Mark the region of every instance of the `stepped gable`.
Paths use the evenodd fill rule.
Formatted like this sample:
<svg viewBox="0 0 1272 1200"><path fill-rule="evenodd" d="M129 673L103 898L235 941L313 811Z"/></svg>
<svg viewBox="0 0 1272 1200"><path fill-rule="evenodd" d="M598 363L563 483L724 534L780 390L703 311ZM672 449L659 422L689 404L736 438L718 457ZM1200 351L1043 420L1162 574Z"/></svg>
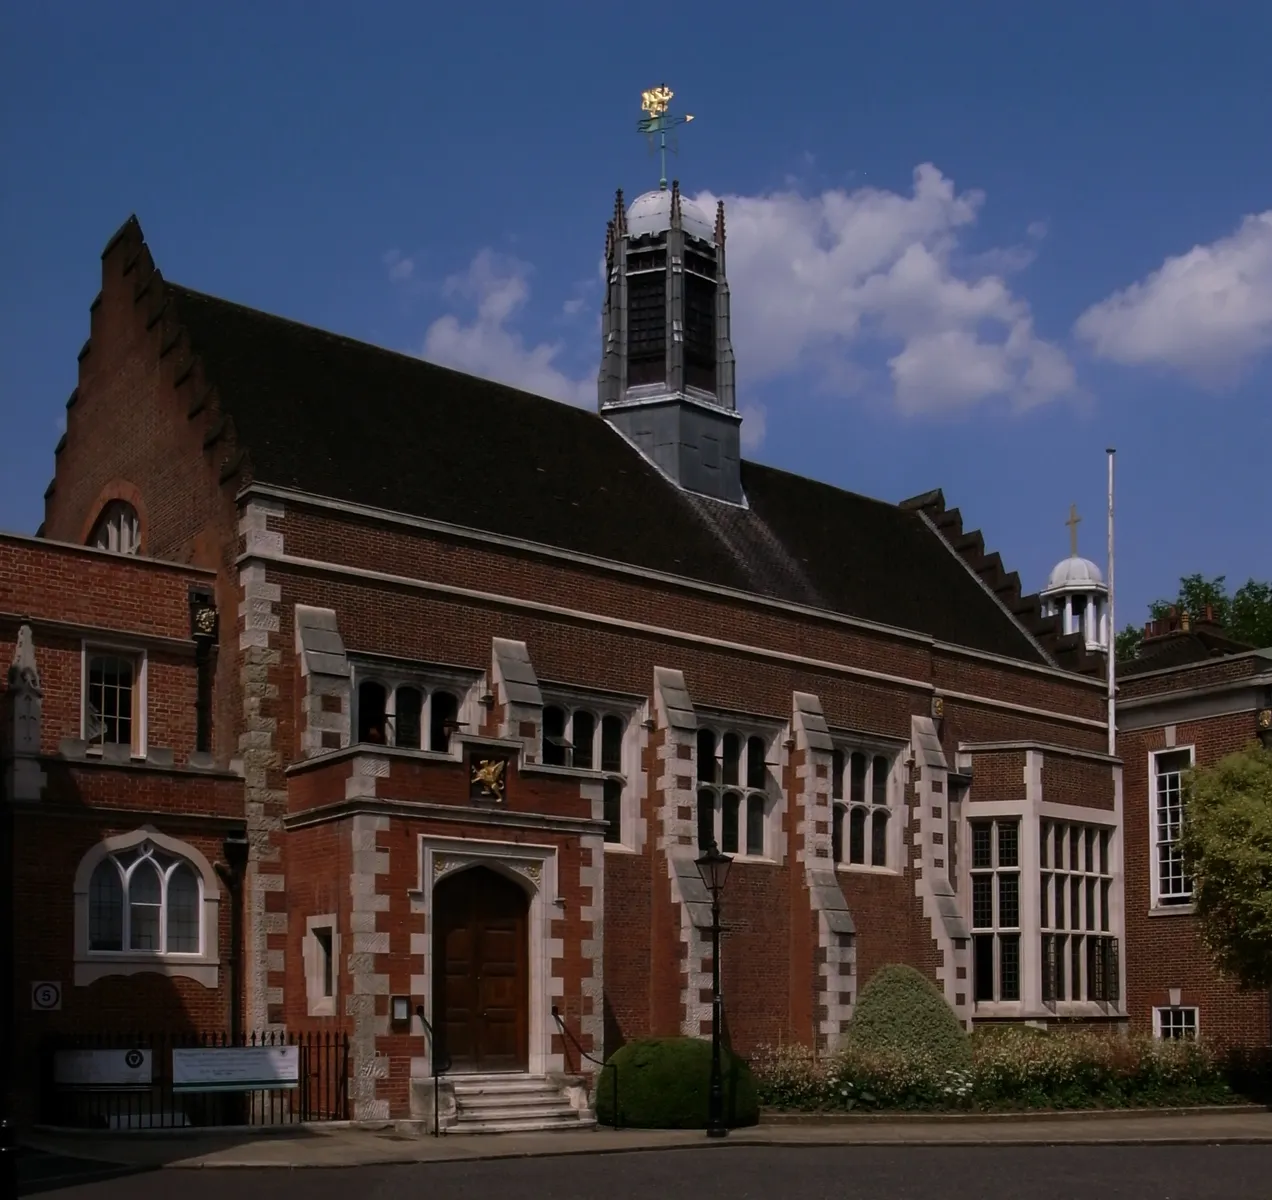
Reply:
<svg viewBox="0 0 1272 1200"><path fill-rule="evenodd" d="M960 509L947 507L942 489L936 489L901 502L900 508L920 515L945 541L1014 617L1021 627L1058 667L1086 676L1102 676L1106 670L1105 654L1089 650L1081 633L1062 634L1059 615L1043 616L1039 593L1022 594L1019 572L1005 570L1000 553L986 551L984 538L980 530L964 531Z"/></svg>
<svg viewBox="0 0 1272 1200"><path fill-rule="evenodd" d="M125 271L135 276L135 298L159 332L159 356L176 355L178 384L188 396L188 414L206 421L205 448L219 456L221 481L254 481L527 541L753 594L811 606L1035 664L1046 660L1027 635L952 558L939 538L911 511L751 462L741 464L746 508L693 496L672 484L605 420L591 412L232 303L163 280L132 217L107 246L106 257L126 243Z"/></svg>

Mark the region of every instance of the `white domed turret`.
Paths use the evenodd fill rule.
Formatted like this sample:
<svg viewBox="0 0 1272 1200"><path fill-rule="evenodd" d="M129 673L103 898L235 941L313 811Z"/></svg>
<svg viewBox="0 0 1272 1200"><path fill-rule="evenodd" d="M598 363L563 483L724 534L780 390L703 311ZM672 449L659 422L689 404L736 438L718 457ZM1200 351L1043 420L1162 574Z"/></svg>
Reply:
<svg viewBox="0 0 1272 1200"><path fill-rule="evenodd" d="M1068 523L1070 529L1071 555L1057 564L1050 573L1047 586L1041 593L1043 615L1059 615L1063 634L1083 633L1088 649L1105 651L1109 644L1108 611L1108 588L1101 570L1094 562L1078 555L1076 531L1080 518L1072 505Z"/></svg>

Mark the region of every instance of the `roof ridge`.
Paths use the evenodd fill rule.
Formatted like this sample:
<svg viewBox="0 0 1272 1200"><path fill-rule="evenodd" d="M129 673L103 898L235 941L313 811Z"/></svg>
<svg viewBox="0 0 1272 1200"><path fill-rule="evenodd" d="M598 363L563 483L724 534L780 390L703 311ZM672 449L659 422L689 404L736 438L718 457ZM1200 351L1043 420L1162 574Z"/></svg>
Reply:
<svg viewBox="0 0 1272 1200"><path fill-rule="evenodd" d="M434 370L456 378L466 380L475 378L534 400L552 403L586 416L602 419L598 413L542 393L529 391L519 386L485 376L478 376L409 352L382 345L274 313L180 284L168 282L169 287L198 301L208 301L231 308L251 317L290 327L331 340L335 344L360 348Z"/></svg>

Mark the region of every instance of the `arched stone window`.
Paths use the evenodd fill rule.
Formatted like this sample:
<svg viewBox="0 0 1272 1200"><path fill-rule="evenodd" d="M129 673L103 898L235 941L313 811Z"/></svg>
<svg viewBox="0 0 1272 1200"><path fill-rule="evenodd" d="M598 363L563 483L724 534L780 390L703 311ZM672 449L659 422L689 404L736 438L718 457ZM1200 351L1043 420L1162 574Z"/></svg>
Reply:
<svg viewBox="0 0 1272 1200"><path fill-rule="evenodd" d="M104 507L95 524L88 543L96 548L124 554L138 554L140 550L140 524L136 510L126 500L112 500Z"/></svg>
<svg viewBox="0 0 1272 1200"><path fill-rule="evenodd" d="M78 867L75 884L75 984L81 987L107 975L153 973L193 978L208 987L216 987L219 961L218 944L219 884L213 868L197 849L148 828L106 839L87 853Z"/></svg>
<svg viewBox="0 0 1272 1200"><path fill-rule="evenodd" d="M713 840L724 854L761 858L771 856L769 820L773 805L769 792L768 744L763 736L746 736L734 730L717 731L710 728L700 728L697 735L697 817L699 850L703 850Z"/></svg>
<svg viewBox="0 0 1272 1200"><path fill-rule="evenodd" d="M544 765L603 771L605 778L603 784L603 816L606 824L605 841L611 845L623 844L626 821L624 807L627 776L624 760L624 747L629 726L629 717L599 708L595 710L552 702L543 708L541 759Z"/></svg>

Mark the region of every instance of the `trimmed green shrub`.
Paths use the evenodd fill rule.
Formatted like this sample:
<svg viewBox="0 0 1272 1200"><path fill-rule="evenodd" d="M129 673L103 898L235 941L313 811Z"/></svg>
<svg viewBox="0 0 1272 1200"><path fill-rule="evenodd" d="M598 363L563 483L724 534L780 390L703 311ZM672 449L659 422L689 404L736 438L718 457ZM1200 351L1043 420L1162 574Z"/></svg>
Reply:
<svg viewBox="0 0 1272 1200"><path fill-rule="evenodd" d="M848 1033L848 1046L854 1051L866 1053L893 1053L926 1056L934 1063L956 1068L964 1066L970 1062L970 1048L967 1034L942 995L929 980L912 967L900 963L881 967L861 990Z"/></svg>
<svg viewBox="0 0 1272 1200"><path fill-rule="evenodd" d="M704 1129L708 1122L711 1055L711 1041L685 1037L640 1039L627 1044L611 1056L596 1082L596 1111L599 1124L615 1125L613 1072L617 1070L618 1122L623 1127L666 1129ZM725 1121L731 1127L757 1124L759 1115L758 1098L754 1077L746 1061L722 1049L722 1065Z"/></svg>

